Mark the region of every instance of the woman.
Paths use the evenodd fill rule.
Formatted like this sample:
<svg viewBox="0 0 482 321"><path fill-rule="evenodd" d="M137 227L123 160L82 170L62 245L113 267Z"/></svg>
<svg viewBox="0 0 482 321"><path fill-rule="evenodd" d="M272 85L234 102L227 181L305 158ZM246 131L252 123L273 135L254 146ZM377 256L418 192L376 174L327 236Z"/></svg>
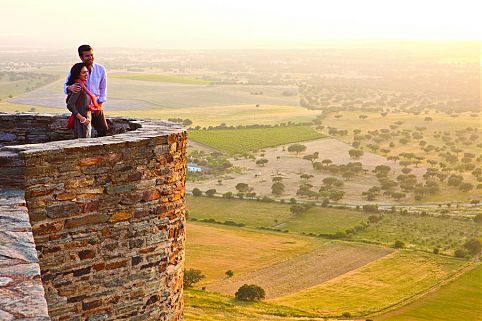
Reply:
<svg viewBox="0 0 482 321"><path fill-rule="evenodd" d="M75 138L85 138L91 136L91 111L98 108L96 100L92 93L86 88L85 83L89 75L88 70L84 63L77 63L71 68L70 77L66 85L71 85L78 82L82 87L80 91L76 93L69 93L66 100L67 104L67 108L71 111L73 119L73 129Z"/></svg>

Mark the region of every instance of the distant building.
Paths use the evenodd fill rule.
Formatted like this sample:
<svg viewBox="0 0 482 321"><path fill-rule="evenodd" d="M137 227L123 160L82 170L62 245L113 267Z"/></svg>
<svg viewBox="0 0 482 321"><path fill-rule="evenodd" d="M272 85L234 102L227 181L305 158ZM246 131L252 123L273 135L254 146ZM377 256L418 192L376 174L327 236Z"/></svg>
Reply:
<svg viewBox="0 0 482 321"><path fill-rule="evenodd" d="M188 162L187 167L188 172L202 172L202 168L197 165L198 164L193 163L189 163Z"/></svg>

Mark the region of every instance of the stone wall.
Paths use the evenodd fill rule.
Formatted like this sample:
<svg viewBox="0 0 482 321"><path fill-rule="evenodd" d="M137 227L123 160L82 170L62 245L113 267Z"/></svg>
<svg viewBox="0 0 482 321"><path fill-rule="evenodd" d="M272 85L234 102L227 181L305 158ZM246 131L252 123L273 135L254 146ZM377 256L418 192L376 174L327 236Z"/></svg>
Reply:
<svg viewBox="0 0 482 321"><path fill-rule="evenodd" d="M0 177L5 170L3 185L22 186L33 232L49 314L52 320L181 320L183 307L182 289L184 253L186 138L185 129L173 123L120 119L113 119L110 126L125 133L100 138L46 142L53 138L61 138L60 130L54 135L35 131L34 139L27 120L23 119L25 131L17 130L14 135L26 138L21 142L44 142L31 145L13 145L0 147ZM65 124L65 120L51 115L40 115L47 118L45 128L53 128L55 122ZM0 126L4 123L5 115L0 115ZM18 168L22 171L12 174L13 170ZM39 119L29 115L30 119Z"/></svg>

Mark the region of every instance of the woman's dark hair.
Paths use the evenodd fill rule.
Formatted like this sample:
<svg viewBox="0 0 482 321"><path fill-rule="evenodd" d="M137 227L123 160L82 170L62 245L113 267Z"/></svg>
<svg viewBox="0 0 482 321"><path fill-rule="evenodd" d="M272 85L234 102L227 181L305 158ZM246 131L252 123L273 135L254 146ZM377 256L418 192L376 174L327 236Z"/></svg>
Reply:
<svg viewBox="0 0 482 321"><path fill-rule="evenodd" d="M86 66L84 63L77 63L73 65L70 71L70 76L67 82L67 84L68 86L74 84L76 80L77 79L81 76L80 75L82 68Z"/></svg>

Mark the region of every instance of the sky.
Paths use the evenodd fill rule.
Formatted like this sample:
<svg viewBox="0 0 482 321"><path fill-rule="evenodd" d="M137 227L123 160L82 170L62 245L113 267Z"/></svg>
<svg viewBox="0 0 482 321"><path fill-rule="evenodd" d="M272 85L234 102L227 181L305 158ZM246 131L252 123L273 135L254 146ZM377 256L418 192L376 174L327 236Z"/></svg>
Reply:
<svg viewBox="0 0 482 321"><path fill-rule="evenodd" d="M27 0L0 0L0 48L20 47L25 48L70 48L86 42L94 47L184 49L313 48L323 47L326 43L389 40L394 41L405 40L426 41L481 40L482 27L479 14L482 8L482 1L478 0L300 0L157 0L109 0L95 1Z"/></svg>

